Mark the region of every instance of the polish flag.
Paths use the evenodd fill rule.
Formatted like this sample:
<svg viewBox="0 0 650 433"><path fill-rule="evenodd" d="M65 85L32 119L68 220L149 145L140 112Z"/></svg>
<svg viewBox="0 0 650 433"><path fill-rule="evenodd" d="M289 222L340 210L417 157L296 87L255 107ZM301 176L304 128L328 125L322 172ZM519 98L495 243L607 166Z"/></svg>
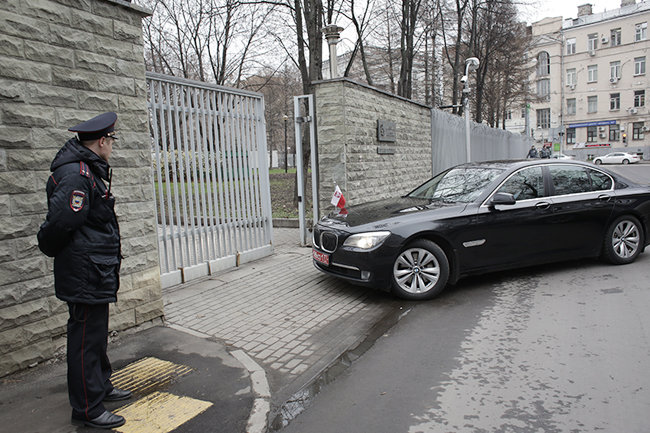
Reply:
<svg viewBox="0 0 650 433"><path fill-rule="evenodd" d="M335 190L335 191L331 200L332 205L342 209L344 208L346 201L338 185L336 185Z"/></svg>

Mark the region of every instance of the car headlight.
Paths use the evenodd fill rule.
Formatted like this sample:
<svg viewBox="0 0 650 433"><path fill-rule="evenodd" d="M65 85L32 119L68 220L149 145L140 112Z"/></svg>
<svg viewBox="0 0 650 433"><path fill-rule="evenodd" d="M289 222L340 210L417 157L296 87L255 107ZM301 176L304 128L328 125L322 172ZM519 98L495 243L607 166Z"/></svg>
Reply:
<svg viewBox="0 0 650 433"><path fill-rule="evenodd" d="M344 241L343 246L356 248L363 249L371 249L376 247L380 245L390 236L391 232L387 231L380 231L378 232L369 232L365 233L355 234L349 237Z"/></svg>

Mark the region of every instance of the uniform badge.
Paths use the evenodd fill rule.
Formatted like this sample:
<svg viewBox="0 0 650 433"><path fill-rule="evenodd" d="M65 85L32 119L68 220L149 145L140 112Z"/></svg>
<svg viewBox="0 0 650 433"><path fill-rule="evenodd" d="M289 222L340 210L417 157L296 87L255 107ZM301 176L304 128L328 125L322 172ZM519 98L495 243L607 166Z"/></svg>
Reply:
<svg viewBox="0 0 650 433"><path fill-rule="evenodd" d="M71 209L75 212L78 212L82 210L84 206L85 202L85 193L81 191L75 190L74 190L71 195L70 204Z"/></svg>

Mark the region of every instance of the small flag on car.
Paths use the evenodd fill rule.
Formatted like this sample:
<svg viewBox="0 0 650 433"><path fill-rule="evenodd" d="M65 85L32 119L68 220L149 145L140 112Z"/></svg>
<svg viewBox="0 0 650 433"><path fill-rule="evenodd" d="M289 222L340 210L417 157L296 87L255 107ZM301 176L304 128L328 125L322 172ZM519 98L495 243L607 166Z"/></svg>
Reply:
<svg viewBox="0 0 650 433"><path fill-rule="evenodd" d="M346 201L338 185L336 185L335 190L333 196L331 200L332 205L342 209L344 208Z"/></svg>

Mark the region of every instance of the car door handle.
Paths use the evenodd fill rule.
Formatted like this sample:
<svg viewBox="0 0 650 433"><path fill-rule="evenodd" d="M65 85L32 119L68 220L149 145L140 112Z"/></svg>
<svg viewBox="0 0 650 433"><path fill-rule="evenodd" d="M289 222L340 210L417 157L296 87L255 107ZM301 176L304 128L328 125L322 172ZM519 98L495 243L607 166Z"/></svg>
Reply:
<svg viewBox="0 0 650 433"><path fill-rule="evenodd" d="M610 200L611 198L611 196L606 194L601 194L603 195L599 195L598 198L601 201L606 202Z"/></svg>
<svg viewBox="0 0 650 433"><path fill-rule="evenodd" d="M535 205L537 209L545 210L549 208L551 205L551 203L547 202L540 202Z"/></svg>

